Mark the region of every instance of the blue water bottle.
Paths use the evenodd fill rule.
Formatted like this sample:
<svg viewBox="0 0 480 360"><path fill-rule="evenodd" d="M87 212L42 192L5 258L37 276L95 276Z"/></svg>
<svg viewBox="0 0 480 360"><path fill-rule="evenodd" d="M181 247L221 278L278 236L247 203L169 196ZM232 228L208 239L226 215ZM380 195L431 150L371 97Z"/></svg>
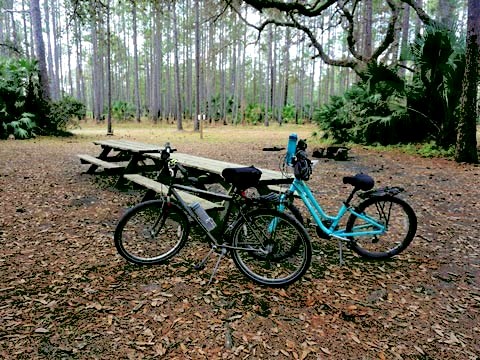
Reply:
<svg viewBox="0 0 480 360"><path fill-rule="evenodd" d="M292 133L289 137L287 148L286 161L287 165L292 166L292 160L295 154L297 142L297 135L296 133Z"/></svg>

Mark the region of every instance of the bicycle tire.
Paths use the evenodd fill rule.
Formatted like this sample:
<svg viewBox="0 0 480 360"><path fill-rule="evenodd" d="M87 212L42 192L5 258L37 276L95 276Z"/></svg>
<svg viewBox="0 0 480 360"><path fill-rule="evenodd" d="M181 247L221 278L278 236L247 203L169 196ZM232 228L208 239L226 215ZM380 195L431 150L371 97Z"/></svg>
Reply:
<svg viewBox="0 0 480 360"><path fill-rule="evenodd" d="M162 199L160 200L152 200L140 203L127 211L120 220L115 230L114 241L118 253L128 261L140 265L150 265L163 263L177 254L183 247L187 240L190 229L188 219L184 212L179 206L174 203L167 203Z"/></svg>
<svg viewBox="0 0 480 360"><path fill-rule="evenodd" d="M304 225L304 220L300 210L297 206L292 203L288 203L287 202L286 207L291 214L301 225Z"/></svg>
<svg viewBox="0 0 480 360"><path fill-rule="evenodd" d="M259 284L275 287L282 287L290 285L301 278L309 268L311 262L312 250L309 236L303 226L293 217L277 210L263 208L265 209L255 209L249 212L236 223L233 229L231 239L233 248L231 251L233 260L238 269L248 278ZM292 240L298 244L296 252L287 257L274 255L278 252L282 252L283 247L292 248ZM277 219L273 238L265 238L266 234L272 234L269 229L274 219ZM266 254L260 251L267 251Z"/></svg>
<svg viewBox="0 0 480 360"><path fill-rule="evenodd" d="M386 226L385 234L377 235L357 236L349 237L351 241L349 245L352 250L359 255L365 258L374 259L387 259L399 254L409 246L415 235L417 227L417 218L414 211L408 203L401 199L396 197L385 195L387 196L377 196L369 198L358 205L356 209L356 213L366 214L375 219ZM351 214L347 222L346 229L347 232L354 232L354 226L361 226L367 223L353 214Z"/></svg>

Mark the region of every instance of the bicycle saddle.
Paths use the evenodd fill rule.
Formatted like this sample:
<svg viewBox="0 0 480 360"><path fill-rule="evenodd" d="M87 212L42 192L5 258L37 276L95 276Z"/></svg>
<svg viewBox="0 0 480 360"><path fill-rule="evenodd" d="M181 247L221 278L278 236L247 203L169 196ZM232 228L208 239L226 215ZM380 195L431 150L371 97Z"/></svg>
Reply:
<svg viewBox="0 0 480 360"><path fill-rule="evenodd" d="M222 171L222 175L225 180L230 183L239 190L244 190L250 187L256 186L259 182L262 172L258 169L253 166L248 167L234 168L226 168Z"/></svg>
<svg viewBox="0 0 480 360"><path fill-rule="evenodd" d="M343 178L343 183L345 184L349 184L353 186L357 189L365 191L372 189L374 186L374 179L368 175L366 174L360 173L353 176L348 176Z"/></svg>

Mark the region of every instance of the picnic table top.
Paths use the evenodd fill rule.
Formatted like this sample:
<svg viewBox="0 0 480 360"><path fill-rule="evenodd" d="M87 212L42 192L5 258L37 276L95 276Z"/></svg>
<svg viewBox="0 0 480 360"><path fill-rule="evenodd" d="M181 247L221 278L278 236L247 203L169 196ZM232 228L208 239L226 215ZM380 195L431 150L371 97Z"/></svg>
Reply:
<svg viewBox="0 0 480 360"><path fill-rule="evenodd" d="M171 159L175 159L185 166L208 172L217 174L221 174L225 168L240 167L244 167L249 165L228 162L182 153L174 152L171 155ZM280 171L275 171L267 169L259 168L262 172L262 180L272 180L281 179L285 177ZM145 156L155 159L160 158L161 155L157 153L152 153Z"/></svg>
<svg viewBox="0 0 480 360"><path fill-rule="evenodd" d="M160 152L163 148L163 146L156 145L127 140L100 140L92 142L105 148L109 148L117 150L127 151L139 153Z"/></svg>

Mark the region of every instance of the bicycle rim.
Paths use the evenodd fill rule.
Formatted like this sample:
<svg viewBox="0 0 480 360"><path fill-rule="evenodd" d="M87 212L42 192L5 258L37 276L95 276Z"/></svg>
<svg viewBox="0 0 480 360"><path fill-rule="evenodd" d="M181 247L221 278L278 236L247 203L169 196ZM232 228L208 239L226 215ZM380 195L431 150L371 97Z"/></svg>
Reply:
<svg viewBox="0 0 480 360"><path fill-rule="evenodd" d="M409 205L402 200L394 197L377 197L368 199L360 205L357 210L361 213L365 214L374 219L385 227L385 232L378 235L369 235L352 237L351 247L353 251L366 258L380 259L392 257L403 251L412 241L416 231L417 223L415 214ZM346 229L349 232L375 230L364 220L352 215L348 221Z"/></svg>
<svg viewBox="0 0 480 360"><path fill-rule="evenodd" d="M169 204L163 207L163 201L157 201L152 201L140 204L130 210L119 223L115 236L115 244L119 253L129 261L138 264L154 264L161 263L169 259L179 252L184 245L188 235L188 220L179 207L173 204Z"/></svg>
<svg viewBox="0 0 480 360"><path fill-rule="evenodd" d="M239 248L232 250L233 260L242 273L257 283L270 286L286 286L300 279L307 270L311 261L311 245L306 231L295 219L288 215L272 209L255 210L246 216L247 221L242 221L233 229L232 246ZM272 232L272 223L275 223L275 228ZM284 253L289 253L288 257Z"/></svg>

